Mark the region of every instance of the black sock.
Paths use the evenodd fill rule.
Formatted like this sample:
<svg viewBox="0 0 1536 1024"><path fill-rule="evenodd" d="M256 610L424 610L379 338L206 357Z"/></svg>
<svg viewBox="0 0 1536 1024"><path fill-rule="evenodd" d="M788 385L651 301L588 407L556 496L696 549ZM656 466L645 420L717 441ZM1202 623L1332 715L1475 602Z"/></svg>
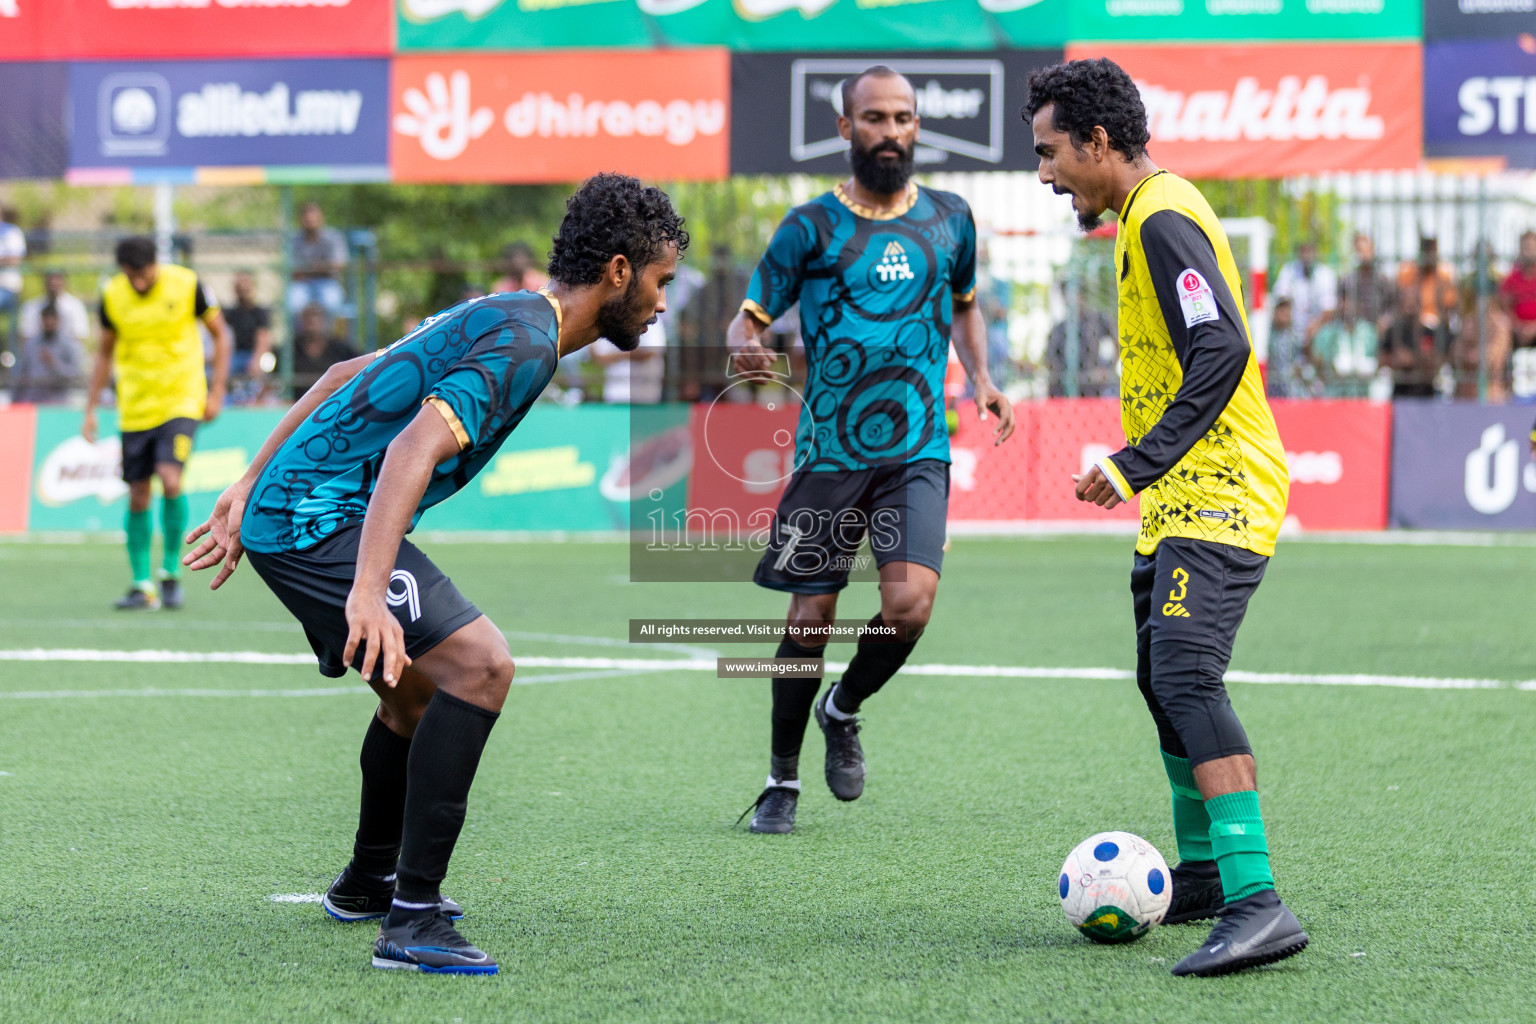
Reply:
<svg viewBox="0 0 1536 1024"><path fill-rule="evenodd" d="M811 711L821 684L821 678L772 678L772 725L770 775L780 781L798 780L798 759ZM775 658L821 658L825 647L805 647L785 636L776 651Z"/></svg>
<svg viewBox="0 0 1536 1024"><path fill-rule="evenodd" d="M884 636L874 636L869 631L861 632L856 653L834 691L836 708L846 714L856 713L864 700L880 690L904 663L916 645L917 640L897 641ZM868 627L876 628L886 627L882 617L878 613L868 622Z"/></svg>
<svg viewBox="0 0 1536 1024"><path fill-rule="evenodd" d="M397 923L435 904L441 899L439 890L463 824L469 793L482 752L499 714L473 705L438 689L428 705L415 732L408 761L408 787L404 810L404 827L396 883L396 906L390 911L390 922Z"/></svg>
<svg viewBox="0 0 1536 1024"><path fill-rule="evenodd" d="M395 734L375 714L371 719L361 750L362 789L360 813L351 866L353 873L388 882L392 886L400 849L407 784L407 761L413 740Z"/></svg>

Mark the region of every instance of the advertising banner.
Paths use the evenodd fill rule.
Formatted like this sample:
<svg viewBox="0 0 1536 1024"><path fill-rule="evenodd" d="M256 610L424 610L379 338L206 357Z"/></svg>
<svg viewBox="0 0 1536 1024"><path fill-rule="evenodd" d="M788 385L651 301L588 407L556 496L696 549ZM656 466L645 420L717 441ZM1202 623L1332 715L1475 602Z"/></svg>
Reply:
<svg viewBox="0 0 1536 1024"><path fill-rule="evenodd" d="M0 534L27 531L30 506L30 481L36 429L36 410L33 406L17 405L0 410Z"/></svg>
<svg viewBox="0 0 1536 1024"><path fill-rule="evenodd" d="M1001 45L1036 46L1060 44L1067 39L1069 0L397 0L399 45L401 52L467 49L496 50L590 47L721 46L740 51L884 49L989 49Z"/></svg>
<svg viewBox="0 0 1536 1024"><path fill-rule="evenodd" d="M1315 44L1305 45L1201 46L1177 47L1072 44L1067 49L1067 58L1110 57L1127 70L1137 82L1149 115L1151 138L1149 151L1154 162L1185 177L1268 177L1336 171L1391 170L1417 167L1422 157L1421 54L1417 44Z"/></svg>
<svg viewBox="0 0 1536 1024"><path fill-rule="evenodd" d="M1015 170L1037 168L1031 133L1017 115L1026 97L1025 80L1033 69L1061 61L1062 50L1024 50L958 54L898 54L867 52L807 56L802 53L734 54L731 59L732 120L731 165L732 173L848 173L847 144L838 134L837 121L841 105L840 82L874 64L885 64L910 77L916 91L921 125L915 157L919 168L936 171Z"/></svg>
<svg viewBox="0 0 1536 1024"><path fill-rule="evenodd" d="M1513 167L1536 168L1536 36L1528 34L1522 37L1492 40L1466 39L1426 43L1424 61L1424 115L1425 153L1432 157L1502 157ZM1529 28L1536 32L1536 15L1529 15Z"/></svg>
<svg viewBox="0 0 1536 1024"><path fill-rule="evenodd" d="M1305 530L1378 530L1386 527L1389 489L1389 461L1392 413L1390 404L1351 400L1271 400L1271 405L1285 450L1290 477L1287 519Z"/></svg>
<svg viewBox="0 0 1536 1024"><path fill-rule="evenodd" d="M128 57L149 58L292 56L388 56L393 46L392 0L0 0L0 59L49 57L63 59Z"/></svg>
<svg viewBox="0 0 1536 1024"><path fill-rule="evenodd" d="M647 178L711 180L727 176L729 133L729 57L722 49L681 52L608 53L584 56L567 53L463 54L399 57L393 65L392 165L395 181L544 183L576 181L598 171L619 171Z"/></svg>
<svg viewBox="0 0 1536 1024"><path fill-rule="evenodd" d="M0 153L0 178L57 178L63 176L67 163L68 145L66 135L68 69L64 63L0 63ZM7 27L0 21L0 38Z"/></svg>
<svg viewBox="0 0 1536 1024"><path fill-rule="evenodd" d="M1284 40L1417 39L1421 24L1420 0L1079 0L1072 5L1072 39L1137 41Z"/></svg>
<svg viewBox="0 0 1536 1024"><path fill-rule="evenodd" d="M320 165L386 168L387 162L388 61L380 59L308 60L278 61L105 62L72 64L69 73L72 114L70 168Z"/></svg>
<svg viewBox="0 0 1536 1024"><path fill-rule="evenodd" d="M1437 529L1536 529L1536 464L1530 460L1528 439L1534 410L1529 406L1482 406L1471 404L1407 401L1394 403L1392 453L1391 526Z"/></svg>
<svg viewBox="0 0 1536 1024"><path fill-rule="evenodd" d="M1513 37L1518 34L1536 31L1536 0L1423 0L1423 33L1426 40L1471 37Z"/></svg>

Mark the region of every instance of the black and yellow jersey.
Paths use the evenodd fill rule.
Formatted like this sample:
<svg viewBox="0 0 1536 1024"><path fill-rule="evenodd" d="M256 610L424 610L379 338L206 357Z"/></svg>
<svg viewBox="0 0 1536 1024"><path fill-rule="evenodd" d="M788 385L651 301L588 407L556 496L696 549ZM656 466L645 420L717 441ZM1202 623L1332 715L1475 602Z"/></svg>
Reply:
<svg viewBox="0 0 1536 1024"><path fill-rule="evenodd" d="M148 430L175 418L203 419L207 390L204 372L204 348L197 321L218 309L192 269L161 263L153 286L141 296L121 272L111 278L103 290L100 311L101 324L115 333L114 360L120 421L119 429L126 432Z"/></svg>
<svg viewBox="0 0 1536 1024"><path fill-rule="evenodd" d="M1170 172L1158 171L1137 184L1121 212L1115 257L1118 278L1122 421L1129 445L1098 463L1122 499L1142 494L1139 552L1151 555L1164 537L1183 537L1232 545L1264 555L1272 554L1288 499L1288 474L1284 454L1251 345L1238 272L1227 237L1213 211L1195 187Z"/></svg>

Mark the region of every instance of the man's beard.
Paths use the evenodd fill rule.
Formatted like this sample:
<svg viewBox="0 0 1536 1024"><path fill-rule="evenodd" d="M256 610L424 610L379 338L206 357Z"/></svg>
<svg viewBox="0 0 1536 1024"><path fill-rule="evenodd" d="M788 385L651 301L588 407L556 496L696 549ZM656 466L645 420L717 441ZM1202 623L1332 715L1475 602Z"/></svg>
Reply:
<svg viewBox="0 0 1536 1024"><path fill-rule="evenodd" d="M889 195L904 192L914 169L913 151L891 140L883 141L867 149L861 149L855 139L850 152L850 159L854 176L861 185L872 193ZM898 160L887 162L878 157L881 152L892 152L898 155Z"/></svg>
<svg viewBox="0 0 1536 1024"><path fill-rule="evenodd" d="M1103 224L1103 211L1094 214L1084 213L1077 213L1077 220L1080 230L1085 233L1091 233L1099 229Z"/></svg>
<svg viewBox="0 0 1536 1024"><path fill-rule="evenodd" d="M648 319L641 315L639 295L639 275L631 278L631 283L622 294L604 303L597 312L597 327L600 336L607 339L623 352L634 351L639 345L640 337L649 326Z"/></svg>

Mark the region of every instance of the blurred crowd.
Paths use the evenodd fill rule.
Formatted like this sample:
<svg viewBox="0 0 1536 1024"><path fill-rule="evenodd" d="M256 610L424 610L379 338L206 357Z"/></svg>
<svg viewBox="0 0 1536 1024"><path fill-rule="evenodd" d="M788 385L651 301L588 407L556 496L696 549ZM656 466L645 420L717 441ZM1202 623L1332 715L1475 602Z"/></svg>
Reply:
<svg viewBox="0 0 1536 1024"><path fill-rule="evenodd" d="M1272 397L1458 398L1489 401L1536 400L1536 231L1526 231L1506 261L1484 243L1461 275L1441 256L1436 238L1421 238L1416 259L1392 267L1378 260L1370 237L1355 235L1349 258L1336 266L1320 259L1317 245L1304 242L1278 270L1256 327L1267 327L1267 388ZM730 374L724 338L746 292L751 267L724 245L716 245L702 267L684 262L668 292L668 308L630 353L603 342L563 360L548 396L552 401L645 404L667 401L755 401L783 386L801 387L806 364L795 308L769 328L765 344L781 353L778 383L745 383ZM327 224L320 205L304 203L288 246L285 278L264 281L278 303L261 301L261 275L246 269L223 279L230 293L217 295L233 337L230 404L281 405L304 393L332 364L358 355L358 302L347 286L352 255L346 235ZM28 240L11 208L0 208L0 371L12 401L55 403L79 399L95 342L95 296L71 294L65 273L47 269L25 296ZM980 291L993 376L1014 397L1118 395L1118 344L1112 283L1096 290L1066 277L1057 316L1027 356L1022 354L1012 285L987 277L983 267ZM495 292L538 289L547 283L537 252L523 241L504 248L487 286L465 283L460 300ZM398 324L402 335L418 323L414 317Z"/></svg>

